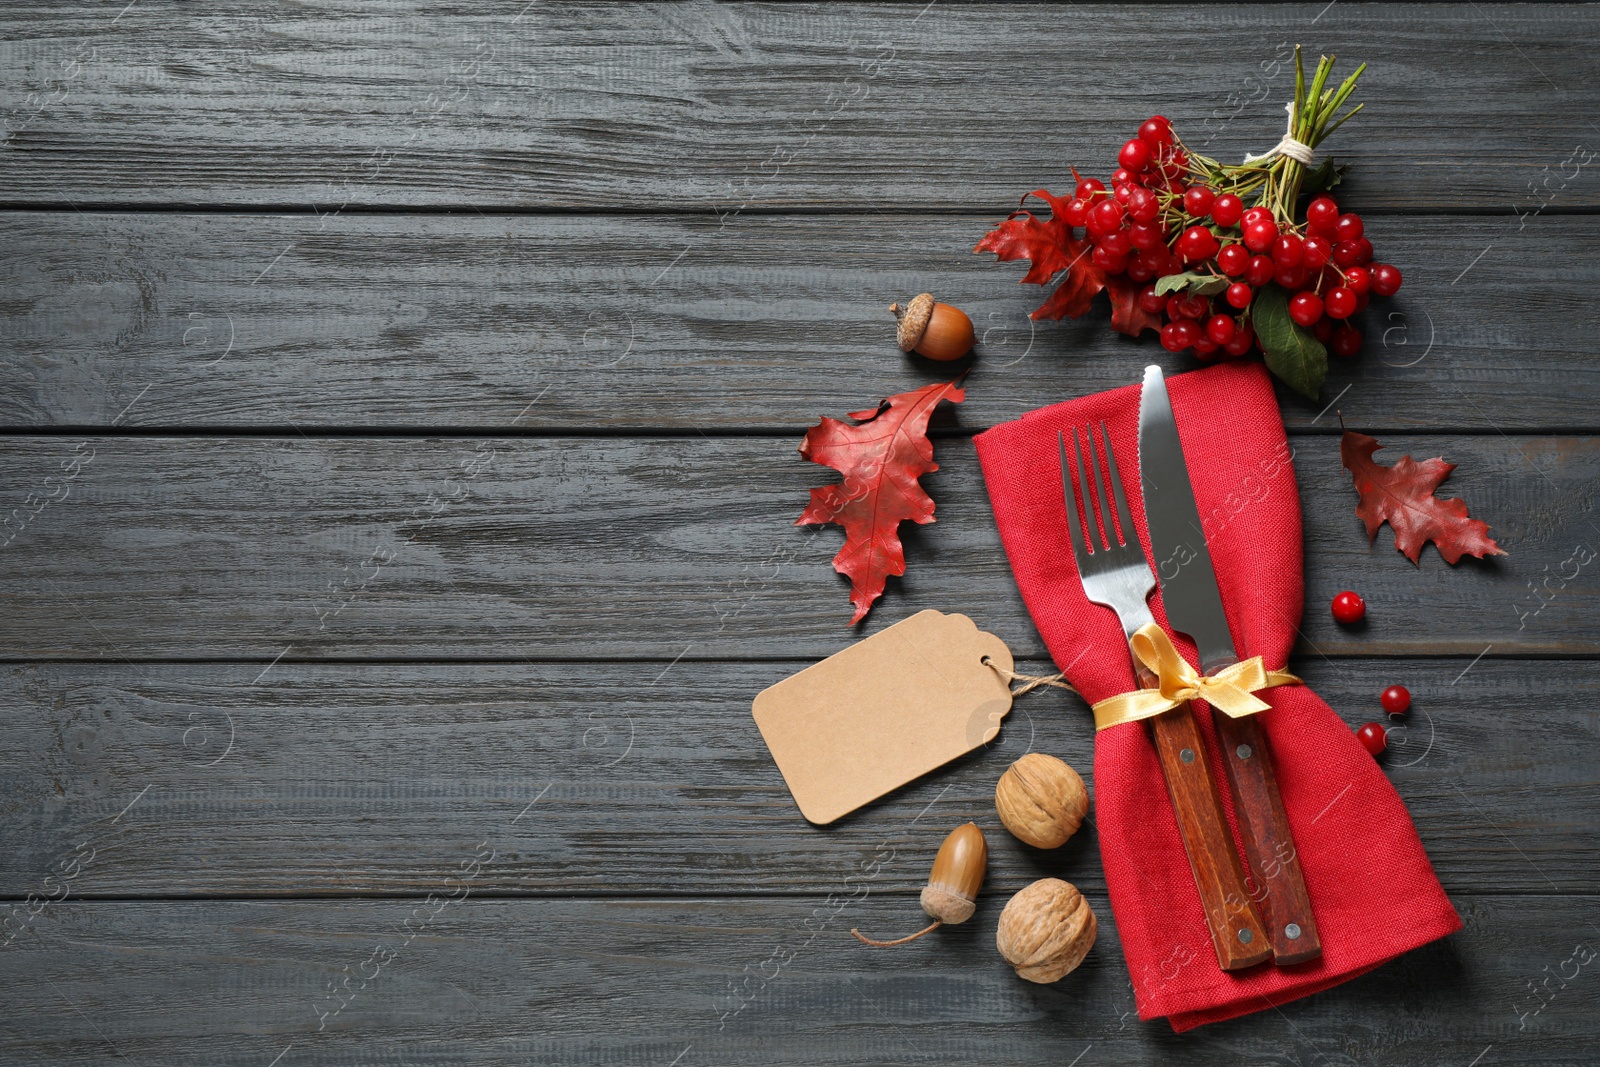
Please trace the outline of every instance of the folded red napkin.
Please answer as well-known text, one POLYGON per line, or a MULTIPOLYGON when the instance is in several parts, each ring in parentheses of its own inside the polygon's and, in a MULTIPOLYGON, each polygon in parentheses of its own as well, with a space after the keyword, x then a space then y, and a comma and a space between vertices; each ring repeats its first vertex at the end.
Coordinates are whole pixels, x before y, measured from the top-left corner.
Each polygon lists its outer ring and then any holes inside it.
MULTIPOLYGON (((1155 751, 1144 723, 1127 723, 1098 733, 1094 769, 1096 823, 1110 898, 1142 1019, 1166 1016, 1177 1031, 1267 1008, 1338 984, 1462 926, 1428 860, 1405 806, 1381 768, 1345 724, 1307 685, 1286 685, 1257 693, 1273 707, 1258 716, 1270 740, 1283 798, 1323 946, 1320 959, 1285 969, 1269 963, 1238 972, 1222 972, 1217 963, 1155 751)), ((1282 668, 1295 638, 1303 606, 1301 515, 1289 448, 1269 375, 1260 363, 1225 363, 1168 379, 1169 393, 1230 627, 1241 659, 1261 654, 1267 668, 1282 668)), ((1069 547, 1057 433, 1103 420, 1108 424, 1135 525, 1147 557, 1151 554, 1136 463, 1139 384, 1040 409, 977 436, 976 444, 1000 533, 1025 602, 1054 660, 1090 703, 1136 687, 1127 646, 1114 612, 1086 601, 1069 547)), ((1234 820, 1208 706, 1194 702, 1230 823, 1234 820)), ((1191 664, 1199 665, 1192 642, 1175 634, 1175 645, 1191 664)), ((1151 599, 1155 619, 1171 636, 1158 591, 1151 599)))

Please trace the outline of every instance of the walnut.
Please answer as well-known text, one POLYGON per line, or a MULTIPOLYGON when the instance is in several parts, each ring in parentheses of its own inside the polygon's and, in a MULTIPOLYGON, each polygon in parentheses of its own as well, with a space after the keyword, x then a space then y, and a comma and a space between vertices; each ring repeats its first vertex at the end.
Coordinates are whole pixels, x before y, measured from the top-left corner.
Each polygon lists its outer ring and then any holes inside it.
POLYGON ((1013 966, 1020 977, 1041 984, 1053 983, 1077 968, 1095 941, 1097 930, 1096 917, 1076 887, 1059 879, 1047 878, 1036 881, 1013 896, 1000 916, 996 940, 999 951, 1013 966))
POLYGON ((996 789, 996 806, 1000 819, 1010 832, 1029 845, 1040 848, 1055 848, 1063 844, 1077 831, 1088 809, 1089 799, 1084 783, 1075 770, 1060 759, 1040 753, 1029 753, 1014 762, 1001 777, 996 789))

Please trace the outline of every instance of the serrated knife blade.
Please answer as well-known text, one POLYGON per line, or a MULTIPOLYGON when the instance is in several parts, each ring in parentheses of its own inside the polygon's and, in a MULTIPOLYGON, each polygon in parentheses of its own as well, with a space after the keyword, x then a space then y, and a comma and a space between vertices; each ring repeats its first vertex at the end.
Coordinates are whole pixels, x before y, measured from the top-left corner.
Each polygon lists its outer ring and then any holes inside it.
POLYGON ((1199 651, 1202 671, 1208 674, 1238 661, 1225 614, 1161 368, 1153 365, 1145 369, 1139 409, 1138 446, 1140 477, 1154 561, 1169 624, 1194 640, 1199 651))

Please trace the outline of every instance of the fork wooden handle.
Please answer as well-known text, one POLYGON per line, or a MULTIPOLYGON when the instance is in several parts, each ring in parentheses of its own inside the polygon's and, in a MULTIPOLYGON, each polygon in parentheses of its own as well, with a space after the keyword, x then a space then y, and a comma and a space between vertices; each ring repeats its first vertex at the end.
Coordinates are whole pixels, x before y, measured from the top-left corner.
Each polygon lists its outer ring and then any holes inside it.
POLYGON ((1245 850, 1257 890, 1256 896, 1278 965, 1289 965, 1308 961, 1321 955, 1320 941, 1285 809, 1282 801, 1264 729, 1253 715, 1235 719, 1222 713, 1213 716, 1221 745, 1245 850))
MULTIPOLYGON (((1243 870, 1222 813, 1219 794, 1193 712, 1187 702, 1149 720, 1155 744, 1220 967, 1228 972, 1257 964, 1273 956, 1272 946, 1247 892, 1243 870)), ((1139 677, 1142 688, 1157 688, 1156 676, 1141 667, 1139 677)))

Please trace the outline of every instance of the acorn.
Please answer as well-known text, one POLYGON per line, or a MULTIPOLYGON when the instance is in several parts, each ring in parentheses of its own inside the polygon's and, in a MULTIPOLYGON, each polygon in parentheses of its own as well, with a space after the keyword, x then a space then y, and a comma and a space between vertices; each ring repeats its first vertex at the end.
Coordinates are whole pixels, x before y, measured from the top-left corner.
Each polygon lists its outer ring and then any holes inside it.
POLYGON ((954 306, 936 302, 931 293, 921 293, 903 307, 897 303, 889 306, 898 321, 897 340, 901 351, 914 352, 936 361, 951 361, 959 359, 970 352, 975 342, 975 334, 972 322, 966 314, 954 306))
POLYGON ((922 891, 920 901, 924 910, 934 921, 928 926, 914 934, 891 941, 880 941, 867 937, 854 928, 850 932, 864 943, 876 947, 888 947, 913 941, 945 924, 960 924, 971 918, 975 911, 975 900, 983 881, 987 859, 986 841, 980 828, 970 822, 958 827, 947 836, 936 856, 928 883, 922 891))

